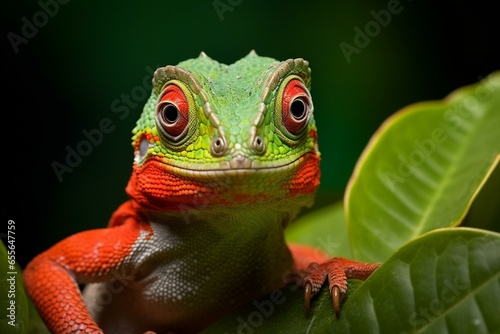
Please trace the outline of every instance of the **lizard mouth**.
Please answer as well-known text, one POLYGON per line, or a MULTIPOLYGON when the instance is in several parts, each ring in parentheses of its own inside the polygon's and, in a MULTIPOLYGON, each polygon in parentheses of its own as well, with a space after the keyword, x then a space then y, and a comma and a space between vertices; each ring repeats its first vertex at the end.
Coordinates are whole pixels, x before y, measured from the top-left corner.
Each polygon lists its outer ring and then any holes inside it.
POLYGON ((246 177, 252 175, 256 175, 274 173, 279 174, 282 172, 299 169, 302 164, 307 160, 307 157, 312 153, 308 152, 287 163, 276 164, 276 162, 269 161, 274 164, 270 166, 256 166, 256 164, 246 157, 240 156, 233 157, 229 162, 225 161, 220 163, 219 167, 215 168, 202 169, 176 166, 167 163, 166 166, 170 169, 173 174, 183 177, 194 178, 203 178, 246 177))

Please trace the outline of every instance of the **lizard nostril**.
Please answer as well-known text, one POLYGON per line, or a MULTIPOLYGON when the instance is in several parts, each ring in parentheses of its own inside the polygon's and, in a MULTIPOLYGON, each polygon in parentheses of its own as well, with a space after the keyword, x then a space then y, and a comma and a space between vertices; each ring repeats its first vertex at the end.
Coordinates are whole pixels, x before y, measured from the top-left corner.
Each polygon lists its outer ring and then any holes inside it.
POLYGON ((266 148, 265 145, 264 140, 259 136, 255 136, 254 138, 251 146, 254 152, 258 154, 262 154, 265 153, 266 148))
POLYGON ((215 137, 212 139, 211 146, 211 154, 214 156, 219 156, 223 155, 226 151, 227 149, 227 145, 223 138, 221 137, 215 137))

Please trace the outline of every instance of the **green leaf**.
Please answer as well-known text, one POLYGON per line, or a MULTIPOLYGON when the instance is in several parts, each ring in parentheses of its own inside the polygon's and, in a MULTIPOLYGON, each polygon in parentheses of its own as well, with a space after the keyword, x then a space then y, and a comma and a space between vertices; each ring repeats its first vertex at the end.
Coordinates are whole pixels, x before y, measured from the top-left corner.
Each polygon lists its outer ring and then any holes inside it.
POLYGON ((280 289, 251 303, 206 329, 202 334, 240 333, 388 333, 492 333, 500 330, 500 257, 500 234, 477 229, 463 228, 449 228, 432 231, 403 246, 364 282, 349 280, 347 300, 342 307, 340 319, 335 318, 328 289, 325 285, 319 295, 312 300, 310 315, 305 315, 302 289, 291 286, 280 289))
POLYGON ((466 228, 449 228, 432 231, 406 245, 391 257, 351 296, 342 309, 341 321, 329 321, 334 332, 344 333, 494 333, 500 331, 500 234, 482 230, 466 228))
POLYGON ((354 259, 372 262, 383 261, 404 243, 428 231, 441 227, 454 226, 460 223, 479 190, 497 163, 500 151, 500 72, 496 72, 478 83, 458 90, 443 100, 419 103, 405 108, 388 119, 373 137, 360 158, 349 183, 345 199, 346 218, 354 259))
POLYGON ((333 256, 337 256, 350 258, 352 255, 348 238, 344 215, 343 204, 340 202, 319 209, 302 216, 292 223, 285 231, 285 237, 287 242, 310 245, 318 248, 333 256))

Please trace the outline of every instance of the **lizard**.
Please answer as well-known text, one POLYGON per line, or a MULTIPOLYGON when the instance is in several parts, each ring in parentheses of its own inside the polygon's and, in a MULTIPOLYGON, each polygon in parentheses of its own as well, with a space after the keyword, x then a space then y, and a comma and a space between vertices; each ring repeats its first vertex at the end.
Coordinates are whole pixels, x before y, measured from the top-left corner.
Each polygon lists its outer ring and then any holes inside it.
POLYGON ((132 142, 134 157, 131 176, 125 189, 129 199, 116 209, 106 227, 79 232, 64 239, 32 259, 24 270, 26 290, 50 331, 54 333, 142 333, 148 331, 159 333, 196 333, 229 312, 276 288, 289 284, 292 277, 303 286, 307 312, 312 298, 327 281, 335 312, 339 317, 340 303, 347 292, 347 278, 366 279, 381 263, 363 263, 340 257, 332 258, 307 245, 286 244, 284 230, 303 208, 312 206, 320 180, 320 156, 311 92, 311 71, 308 61, 300 58, 281 61, 257 55, 254 50, 231 65, 219 63, 202 52, 199 57, 158 68, 152 80, 153 89, 133 130, 132 142))

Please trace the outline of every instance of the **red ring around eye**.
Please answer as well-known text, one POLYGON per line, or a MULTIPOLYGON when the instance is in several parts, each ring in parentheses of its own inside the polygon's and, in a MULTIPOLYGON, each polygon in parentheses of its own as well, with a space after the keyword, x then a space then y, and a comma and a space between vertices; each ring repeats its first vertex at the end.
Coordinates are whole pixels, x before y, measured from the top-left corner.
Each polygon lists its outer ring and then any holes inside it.
POLYGON ((182 134, 187 128, 189 120, 189 106, 186 97, 181 88, 176 85, 172 84, 164 89, 156 109, 157 113, 157 118, 160 124, 166 133, 172 137, 176 137, 182 134))
POLYGON ((282 104, 282 123, 291 134, 298 134, 306 125, 309 119, 310 99, 305 86, 299 79, 292 79, 287 84, 283 91, 282 104))

